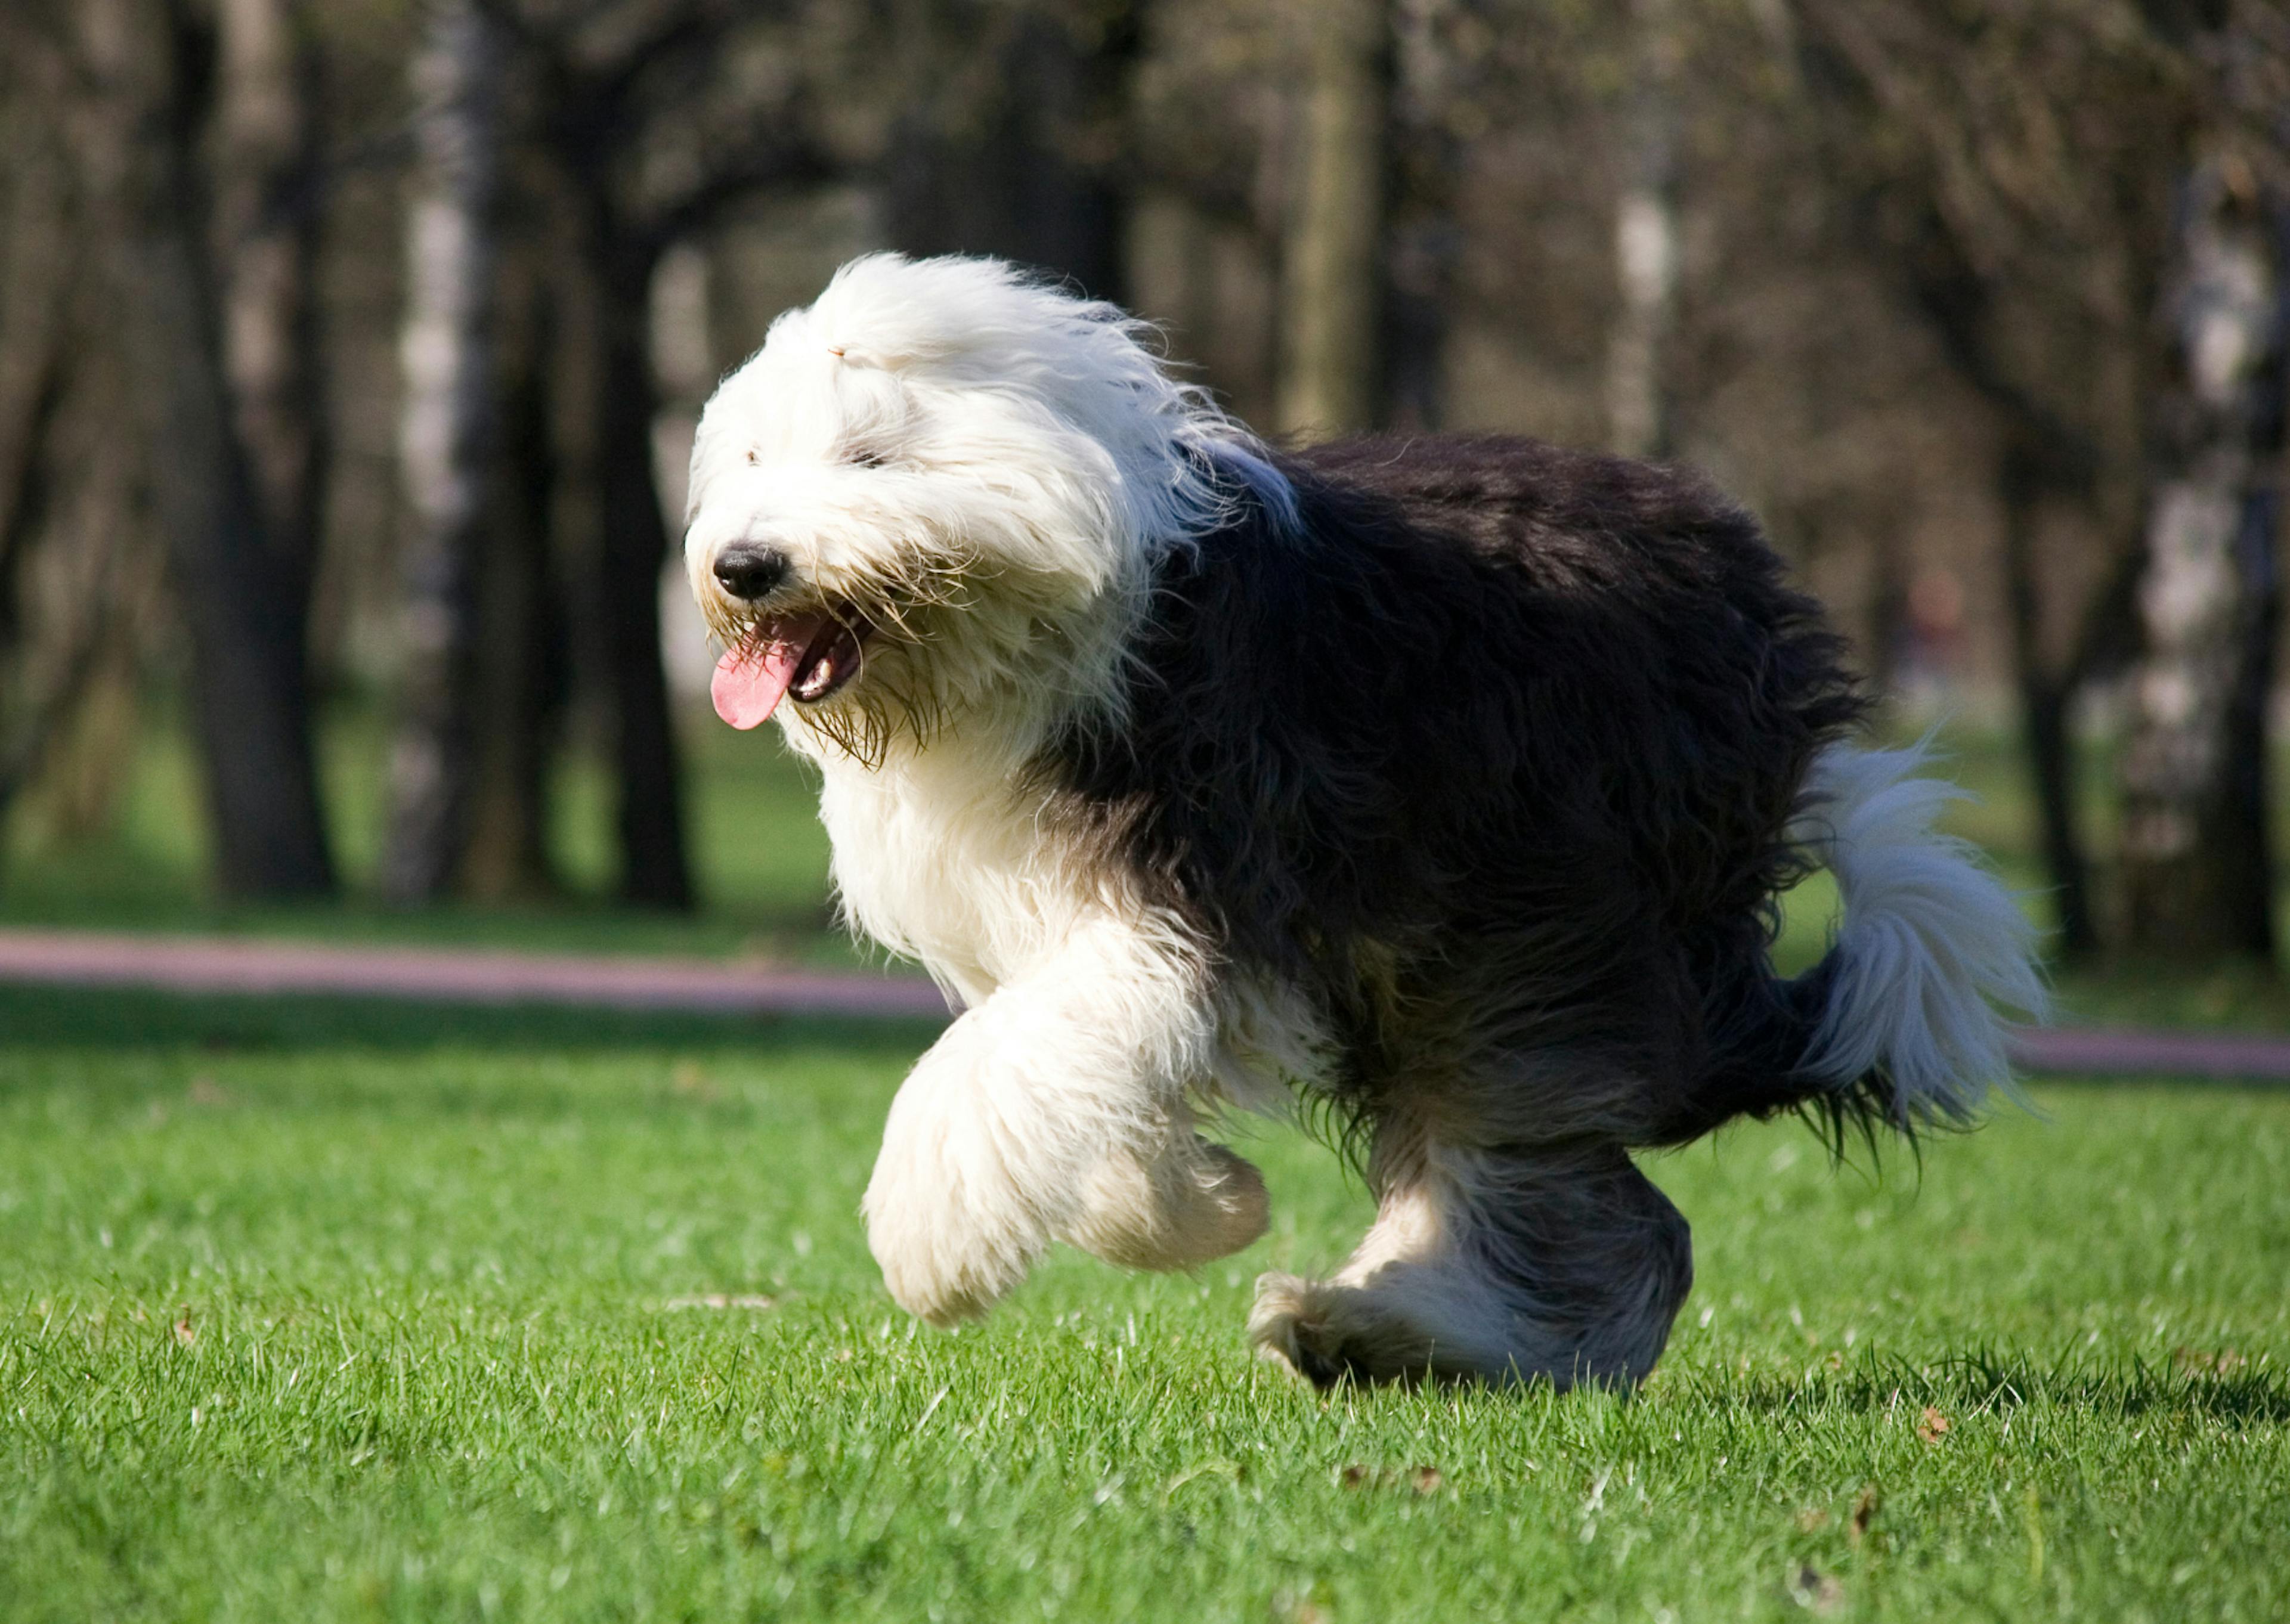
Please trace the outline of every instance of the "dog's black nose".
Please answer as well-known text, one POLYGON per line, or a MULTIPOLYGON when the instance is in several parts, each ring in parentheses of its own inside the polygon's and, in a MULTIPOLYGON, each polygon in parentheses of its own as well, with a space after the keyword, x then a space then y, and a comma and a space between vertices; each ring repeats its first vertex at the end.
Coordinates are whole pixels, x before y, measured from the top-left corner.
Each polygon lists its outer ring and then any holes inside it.
POLYGON ((739 543, 725 548, 714 564, 713 572, 724 589, 733 597, 751 602, 767 595, 789 573, 789 561, 785 554, 776 549, 750 543, 739 543))

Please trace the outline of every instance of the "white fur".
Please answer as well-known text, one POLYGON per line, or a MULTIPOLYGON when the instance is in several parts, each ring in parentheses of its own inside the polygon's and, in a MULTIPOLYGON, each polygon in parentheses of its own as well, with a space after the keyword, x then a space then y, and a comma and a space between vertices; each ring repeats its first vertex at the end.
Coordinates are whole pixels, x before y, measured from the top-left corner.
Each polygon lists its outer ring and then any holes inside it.
POLYGON ((1836 941, 1840 967, 1806 1063, 1809 1069, 1845 1083, 1882 1064, 1892 1079, 1901 1120, 1969 1121, 1992 1085, 2011 1086, 2006 1034, 1998 1006, 2040 1020, 2049 1000, 2036 964, 2034 929, 2012 897, 1966 842, 1934 831, 1937 812, 1966 792, 1945 781, 1916 775, 1926 760, 1922 748, 1870 752, 1839 745, 1824 751, 1809 776, 1798 836, 1834 874, 1844 908, 1836 941))
POLYGON ((1157 556, 1217 521, 1243 483, 1278 510, 1293 499, 1247 434, 1163 368, 1121 312, 1034 284, 1000 262, 874 255, 846 265, 814 304, 775 321, 762 350, 725 381, 704 412, 695 445, 685 551, 693 588, 719 634, 741 636, 754 609, 725 595, 711 571, 725 547, 754 541, 788 553, 803 593, 871 604, 906 589, 927 643, 877 638, 847 700, 777 712, 790 743, 820 765, 836 884, 853 925, 924 965, 968 1009, 917 1065, 896 1098, 864 1205, 871 1244, 898 1301, 936 1323, 981 1312, 1014 1284, 1049 1242, 1061 1238, 1132 1267, 1184 1268, 1245 1246, 1265 1226, 1264 1192, 1253 1167, 1194 1131, 1201 1110, 1280 1095, 1274 1070, 1301 1049, 1284 999, 1217 988, 1178 931, 1115 891, 1041 824, 1024 772, 1053 730, 1078 716, 1115 726, 1121 657, 1157 556), (899 683, 929 723, 888 738, 879 757, 855 760, 833 730, 838 706, 867 702, 867 684, 899 683))
POLYGON ((1109 916, 1082 922, 1029 976, 1006 983, 960 1019, 919 1063, 898 1092, 864 1205, 872 1244, 893 1295, 911 1311, 941 1324, 981 1311, 1016 1283, 1049 1241, 1062 1238, 1135 1267, 1182 1268, 1240 1248, 1261 1233, 1266 1218, 1263 1188, 1247 1164, 1197 1136, 1188 1086, 1211 1073, 1217 1031, 1198 972, 1181 948, 1109 916))
MULTIPOLYGON (((685 557, 695 591, 719 633, 735 633, 744 607, 726 598, 709 573, 715 558, 735 541, 771 544, 789 553, 816 591, 863 601, 886 582, 925 577, 962 604, 925 666, 933 702, 954 716, 989 716, 1017 742, 1080 706, 1109 704, 1154 557, 1216 521, 1241 481, 1284 505, 1293 501, 1250 436, 1196 388, 1174 380, 1142 340, 1148 331, 1117 309, 1033 283, 1001 261, 869 255, 844 266, 813 305, 781 315, 758 353, 724 381, 705 409, 694 439, 685 557)), ((783 711, 797 745, 819 756, 818 734, 783 711)))
POLYGON ((997 261, 873 255, 845 265, 813 305, 780 316, 761 351, 724 381, 701 416, 693 456, 685 561, 696 593, 719 632, 737 636, 751 613, 713 580, 714 560, 736 541, 766 542, 788 553, 805 592, 867 602, 890 583, 918 580, 956 601, 927 623, 928 645, 870 644, 853 699, 899 661, 943 729, 896 738, 879 761, 854 762, 823 725, 844 702, 778 709, 787 737, 823 768, 822 814, 835 844, 835 878, 853 924, 895 950, 918 958, 965 1002, 975 1003, 1060 946, 1085 903, 1084 876, 1043 829, 1020 780, 1052 730, 1082 715, 1112 726, 1122 660, 1155 558, 1219 518, 1241 479, 1267 491, 1281 483, 1251 438, 1196 389, 1171 379, 1121 312, 1039 284, 997 261), (880 458, 880 467, 851 463, 853 450, 880 458))

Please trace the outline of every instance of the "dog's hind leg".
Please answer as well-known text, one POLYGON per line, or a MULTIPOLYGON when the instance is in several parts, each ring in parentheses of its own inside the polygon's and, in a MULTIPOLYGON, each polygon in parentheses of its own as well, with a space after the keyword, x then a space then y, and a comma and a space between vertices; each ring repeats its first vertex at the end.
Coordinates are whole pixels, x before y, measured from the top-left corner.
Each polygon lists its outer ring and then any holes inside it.
POLYGON ((1692 1283, 1688 1224, 1617 1144, 1592 1140, 1550 1145, 1460 1145, 1436 1139, 1425 1120, 1401 1115, 1379 1124, 1369 1171, 1380 1204, 1378 1219, 1345 1267, 1325 1282, 1273 1273, 1261 1278, 1249 1330, 1256 1343, 1315 1382, 1483 1379, 1501 1382, 1545 1378, 1562 1388, 1581 1382, 1632 1386, 1652 1370, 1692 1283))

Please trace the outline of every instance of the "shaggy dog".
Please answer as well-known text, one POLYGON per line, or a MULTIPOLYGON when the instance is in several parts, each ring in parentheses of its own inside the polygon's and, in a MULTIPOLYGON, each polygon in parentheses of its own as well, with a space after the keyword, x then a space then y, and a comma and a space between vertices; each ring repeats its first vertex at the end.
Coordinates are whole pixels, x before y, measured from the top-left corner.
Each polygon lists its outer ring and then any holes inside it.
POLYGON ((1964 1122, 2007 1068, 1996 1003, 2033 1012, 2042 1001, 2027 928, 2007 894, 1929 822, 1950 788, 1912 775, 1916 758, 1843 744, 1863 707, 1813 603, 1792 591, 1753 520, 1693 474, 1510 438, 1409 436, 1274 451, 1168 372, 1136 323, 991 260, 874 256, 846 265, 812 307, 787 313, 706 407, 693 457, 687 555, 692 585, 726 649, 714 680, 718 712, 741 728, 777 714, 793 747, 818 765, 839 895, 855 927, 925 965, 964 1010, 899 1091, 863 1207, 871 1247, 899 1303, 938 1324, 983 1313, 1060 1239, 1126 1268, 1183 1270, 1241 1249, 1266 1228, 1267 1196, 1255 1168, 1201 1132, 1221 1111, 1317 1105, 1361 1159, 1381 1210, 1351 1260, 1325 1280, 1264 1276, 1249 1328, 1257 1343, 1317 1382, 1432 1378, 1636 1382, 1653 1366, 1692 1279, 1688 1226, 1629 1153, 1692 1140, 1736 1116, 1806 1112, 1831 1132, 1964 1122), (1832 951, 1794 980, 1771 968, 1775 895, 1814 863, 1832 870, 1845 901, 1832 951))

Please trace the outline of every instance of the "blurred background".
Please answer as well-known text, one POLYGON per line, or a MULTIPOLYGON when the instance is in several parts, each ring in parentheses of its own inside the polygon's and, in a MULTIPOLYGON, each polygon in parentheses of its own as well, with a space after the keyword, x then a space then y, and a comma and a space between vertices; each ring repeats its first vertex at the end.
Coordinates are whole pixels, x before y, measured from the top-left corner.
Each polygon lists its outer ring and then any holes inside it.
POLYGON ((769 738, 734 736, 707 714, 709 652, 673 562, 692 423, 713 382, 849 255, 875 248, 1006 254, 1161 323, 1172 354, 1259 428, 1296 437, 1365 427, 1509 430, 1699 464, 1752 506, 1852 638, 1897 734, 1938 726, 1982 799, 1959 823, 2041 897, 2062 958, 2143 984, 2158 968, 2264 1012, 2280 903, 2270 756, 2282 731, 2280 538, 2290 216, 2290 11, 2253 0, 7 0, 0 28, 0 923, 303 932, 836 961, 808 787, 769 738))

